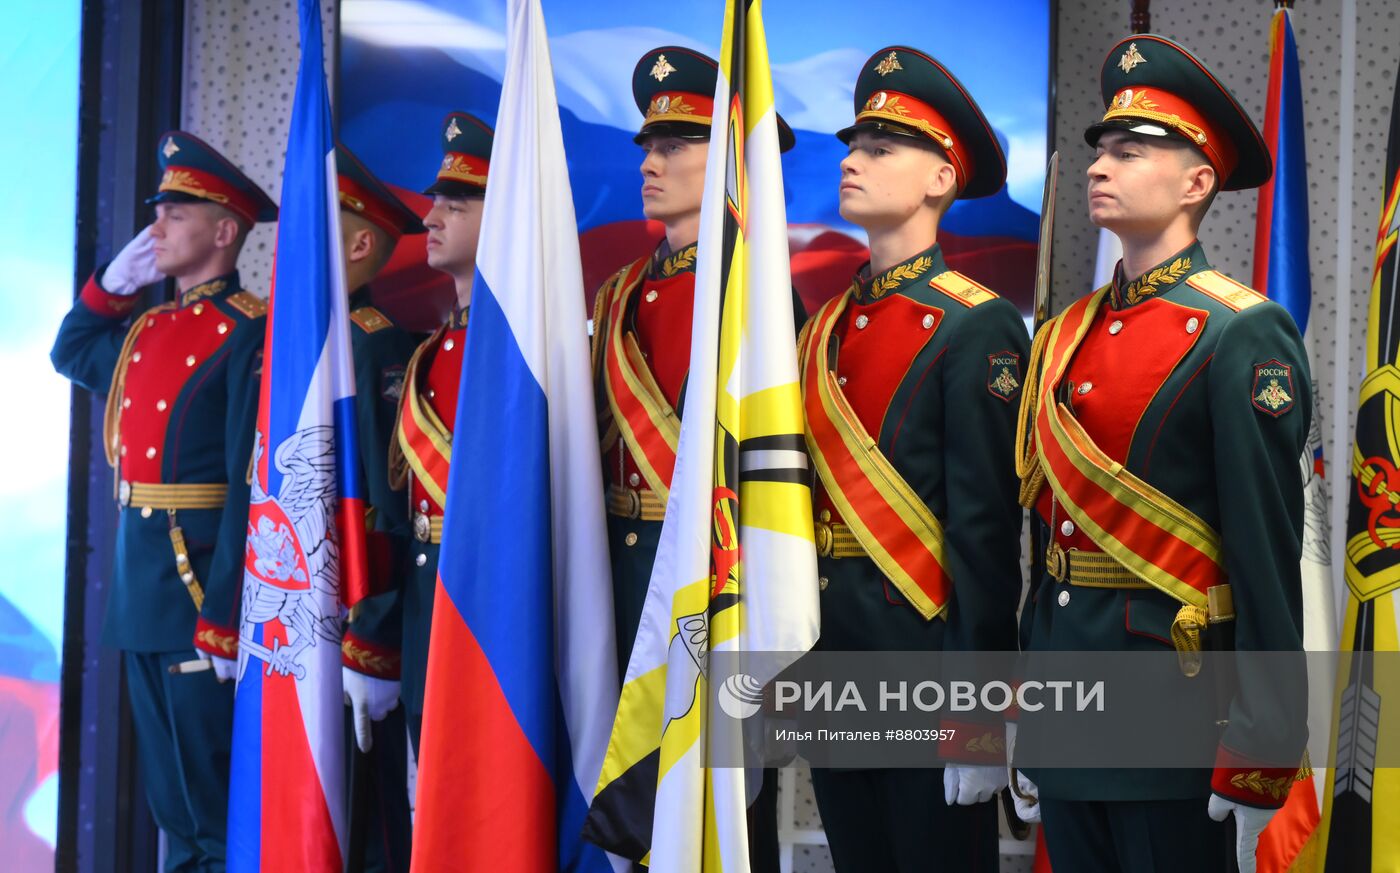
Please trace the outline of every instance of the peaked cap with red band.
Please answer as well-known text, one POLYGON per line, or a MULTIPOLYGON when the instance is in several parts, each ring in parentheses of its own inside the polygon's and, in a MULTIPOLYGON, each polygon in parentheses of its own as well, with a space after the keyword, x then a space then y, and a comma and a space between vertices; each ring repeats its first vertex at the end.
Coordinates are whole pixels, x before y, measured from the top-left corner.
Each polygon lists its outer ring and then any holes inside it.
MULTIPOLYGON (((643 138, 650 135, 673 136, 685 138, 709 138, 718 76, 718 62, 704 54, 678 46, 662 46, 643 55, 635 67, 632 82, 633 99, 644 117, 643 125, 634 140, 640 144, 643 138)), ((795 143, 795 136, 783 117, 776 115, 780 151, 787 152, 795 143)))
POLYGON ((336 156, 340 207, 361 216, 387 232, 396 240, 405 234, 418 234, 426 231, 419 217, 410 209, 364 166, 362 162, 343 144, 337 143, 336 156))
POLYGON ((162 174, 157 193, 146 200, 147 204, 190 202, 211 202, 227 208, 250 223, 277 221, 278 207, 259 186, 210 146, 191 134, 181 131, 167 131, 158 140, 158 161, 162 174))
POLYGON ((494 133, 491 127, 475 116, 465 112, 457 111, 448 114, 443 123, 442 136, 443 159, 439 167, 434 183, 422 192, 427 195, 440 194, 453 197, 483 196, 485 192, 494 133))
POLYGON ((993 129, 970 94, 944 66, 925 53, 905 46, 889 46, 875 53, 865 63, 858 78, 854 95, 855 123, 835 134, 847 144, 857 131, 874 130, 930 140, 940 148, 956 170, 960 200, 993 195, 1004 186, 1007 170, 1005 157, 993 129))
POLYGON ((1259 187, 1272 176, 1272 159, 1262 137, 1245 110, 1208 68, 1185 48, 1164 37, 1151 34, 1138 34, 1121 40, 1107 55, 1101 75, 1101 93, 1107 111, 1101 121, 1089 127, 1084 136, 1090 145, 1096 145, 1103 132, 1110 129, 1126 129, 1142 135, 1179 137, 1201 150, 1217 172, 1221 190, 1238 190, 1259 187))

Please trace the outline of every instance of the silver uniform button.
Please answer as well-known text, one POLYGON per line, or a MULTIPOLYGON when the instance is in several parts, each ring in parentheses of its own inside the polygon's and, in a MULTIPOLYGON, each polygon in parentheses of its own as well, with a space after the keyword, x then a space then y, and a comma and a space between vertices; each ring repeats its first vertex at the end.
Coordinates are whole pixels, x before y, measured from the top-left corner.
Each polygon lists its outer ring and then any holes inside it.
POLYGON ((1186 323, 1186 332, 1189 334, 1193 334, 1199 329, 1199 319, 1195 317, 1191 317, 1186 323))
POLYGON ((419 503, 419 507, 420 511, 426 513, 430 507, 429 503, 426 499, 422 499, 419 503))
POLYGON ((859 329, 863 329, 869 324, 869 319, 866 315, 862 314, 855 319, 855 326, 859 329))
POLYGON ((935 320, 934 316, 931 314, 926 314, 922 320, 922 325, 924 329, 930 329, 934 326, 935 320))
POLYGON ((416 565, 420 567, 425 566, 427 562, 426 554, 421 553, 417 555, 415 561, 416 565))
POLYGON ((443 346, 444 350, 450 351, 455 348, 455 340, 450 338, 449 338, 444 341, 443 346))
POLYGON ((649 290, 645 297, 646 302, 653 302, 657 299, 659 295, 657 290, 653 289, 649 290))
POLYGON ((1080 384, 1076 392, 1080 395, 1086 395, 1093 389, 1093 384, 1087 381, 1080 384))
POLYGON ((126 506, 130 504, 132 490, 131 485, 128 481, 123 480, 119 482, 118 495, 119 505, 126 506))
POLYGON ((837 380, 839 386, 846 386, 848 379, 844 376, 840 376, 837 380))
POLYGON ((1067 519, 1063 521, 1060 527, 1060 531, 1063 536, 1072 536, 1075 532, 1076 528, 1072 521, 1067 519))
POLYGON ((1062 607, 1066 606, 1070 600, 1070 592, 1067 590, 1061 590, 1058 596, 1058 604, 1062 607))
POLYGON ((1112 335, 1116 335, 1121 332, 1124 323, 1120 320, 1115 320, 1109 325, 1108 332, 1112 335))
POLYGON ((641 481, 639 473, 631 473, 628 478, 628 484, 634 487, 639 486, 641 481))

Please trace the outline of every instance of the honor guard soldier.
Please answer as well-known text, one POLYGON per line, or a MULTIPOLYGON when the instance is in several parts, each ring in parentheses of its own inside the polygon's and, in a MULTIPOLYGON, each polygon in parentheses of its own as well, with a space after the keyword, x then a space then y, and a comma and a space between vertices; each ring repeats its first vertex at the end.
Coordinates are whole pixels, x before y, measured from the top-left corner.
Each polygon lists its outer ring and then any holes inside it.
MULTIPOLYGON (((1034 507, 1047 534, 1046 573, 1034 586, 1023 615, 1030 650, 1177 651, 1182 673, 1194 676, 1204 647, 1257 651, 1302 652, 1300 569, 1303 493, 1299 464, 1312 413, 1309 369, 1299 332, 1285 309, 1211 267, 1196 233, 1217 191, 1253 188, 1269 180, 1272 170, 1269 152, 1246 112, 1197 57, 1164 37, 1137 34, 1111 49, 1100 74, 1105 115, 1085 133, 1097 156, 1087 171, 1089 218, 1120 237, 1124 253, 1110 284, 1075 302, 1037 332, 1021 415, 1023 502, 1034 507)), ((1050 858, 1057 870, 1225 870, 1232 853, 1224 820, 1234 812, 1239 866, 1253 871, 1256 837, 1287 795, 1301 764, 1306 738, 1306 690, 1283 694, 1246 684, 1233 693, 1213 769, 1095 770, 1043 767, 1018 775, 1018 807, 1027 820, 1042 815, 1050 858)), ((1201 694, 1214 696, 1215 677, 1202 674, 1201 694)))
POLYGON ((428 265, 454 278, 457 303, 447 321, 416 349, 407 367, 390 454, 391 476, 396 486, 407 485, 412 537, 406 577, 402 589, 402 694, 416 755, 421 731, 429 641, 453 430, 455 425, 466 328, 493 135, 490 126, 466 112, 453 112, 445 118, 442 136, 443 158, 434 183, 424 191, 435 200, 424 221, 428 232, 427 257, 428 265))
MULTIPOLYGON (((336 150, 343 258, 350 297, 351 340, 356 383, 356 412, 361 474, 370 506, 369 547, 372 590, 384 593, 363 600, 353 611, 342 644, 343 684, 352 708, 354 737, 360 750, 370 755, 372 797, 362 798, 368 810, 364 871, 408 871, 411 830, 407 783, 407 731, 399 701, 402 628, 402 605, 397 592, 411 538, 411 523, 403 494, 391 487, 388 462, 397 409, 408 363, 420 340, 370 303, 370 283, 388 261, 402 235, 426 232, 418 217, 342 144, 336 150)), ((355 758, 350 766, 362 766, 365 759, 355 758)))
MULTIPOLYGON (((607 495, 619 676, 626 672, 649 585, 676 456, 682 394, 688 372, 695 283, 696 252, 717 70, 714 59, 679 46, 665 46, 645 53, 634 68, 632 95, 645 120, 634 140, 643 150, 641 194, 644 216, 665 226, 665 237, 654 251, 634 260, 605 282, 595 297, 592 344, 607 495)), ((787 151, 796 141, 787 123, 778 118, 780 150, 787 151)))
MULTIPOLYGON (((631 91, 644 122, 634 140, 643 150, 641 194, 644 216, 665 226, 665 236, 656 249, 628 264, 599 288, 594 302, 592 353, 606 491, 619 678, 624 677, 646 600, 676 458, 683 393, 690 361, 697 247, 718 66, 713 59, 685 47, 664 46, 645 53, 635 66, 631 91)), ((755 870, 777 870, 776 775, 766 770, 761 791, 750 807, 750 855, 755 870)), ((796 142, 789 125, 778 116, 779 146, 785 152, 796 142)), ((801 325, 802 305, 793 292, 795 322, 801 325)))
POLYGON ((51 356, 57 371, 90 391, 107 394, 104 442, 120 505, 113 578, 103 631, 104 643, 123 649, 126 680, 143 775, 153 816, 168 838, 166 870, 223 870, 233 702, 234 677, 248 514, 249 474, 257 412, 266 303, 241 287, 235 262, 253 223, 277 220, 277 207, 260 188, 211 147, 188 133, 173 131, 159 138, 158 158, 163 174, 153 203, 157 217, 89 280, 61 326, 51 356), (176 281, 177 299, 136 314, 137 291, 168 276, 176 281), (183 671, 193 649, 213 663, 213 671, 183 671))
MULTIPOLYGON (((841 165, 839 200, 842 217, 867 231, 872 258, 846 290, 819 309, 798 338, 809 451, 818 474, 815 501, 822 630, 817 649, 828 651, 930 651, 1015 650, 1015 611, 1021 585, 1018 556, 1021 521, 1013 463, 1015 418, 1029 342, 1022 316, 1012 303, 947 266, 936 238, 940 221, 957 199, 992 195, 1003 187, 1007 166, 996 136, 972 97, 942 64, 919 50, 894 45, 877 52, 864 64, 855 87, 855 123, 837 134, 850 148, 841 165)), ((942 722, 956 737, 940 746, 946 769, 813 770, 816 797, 837 871, 995 870, 998 856, 997 811, 989 800, 1006 783, 1002 727, 942 722)))

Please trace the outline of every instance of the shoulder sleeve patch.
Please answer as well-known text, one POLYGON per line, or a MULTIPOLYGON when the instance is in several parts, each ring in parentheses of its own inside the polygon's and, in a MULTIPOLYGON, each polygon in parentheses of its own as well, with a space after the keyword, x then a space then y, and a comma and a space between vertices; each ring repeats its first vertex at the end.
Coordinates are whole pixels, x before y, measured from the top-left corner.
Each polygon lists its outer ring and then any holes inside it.
POLYGON ((266 315, 268 308, 267 302, 253 293, 246 291, 241 291, 227 298, 227 302, 246 317, 252 319, 266 315))
POLYGON ((969 308, 973 307, 997 298, 999 295, 968 277, 956 271, 949 270, 933 277, 929 282, 929 286, 941 292, 956 301, 969 308))
POLYGON ((373 306, 364 306, 350 313, 351 320, 364 331, 369 334, 392 327, 392 323, 383 313, 373 306))
POLYGON ((1281 417, 1295 406, 1296 391, 1292 381, 1292 366, 1275 359, 1254 365, 1253 379, 1251 391, 1251 402, 1258 411, 1275 418, 1281 417))
POLYGON ((1187 278, 1187 284, 1235 311, 1240 311, 1266 301, 1267 297, 1215 270, 1207 270, 1187 278))
POLYGON ((986 386, 989 393, 998 399, 1008 403, 1019 394, 1023 380, 1021 356, 1017 353, 1007 350, 988 355, 988 369, 986 386))

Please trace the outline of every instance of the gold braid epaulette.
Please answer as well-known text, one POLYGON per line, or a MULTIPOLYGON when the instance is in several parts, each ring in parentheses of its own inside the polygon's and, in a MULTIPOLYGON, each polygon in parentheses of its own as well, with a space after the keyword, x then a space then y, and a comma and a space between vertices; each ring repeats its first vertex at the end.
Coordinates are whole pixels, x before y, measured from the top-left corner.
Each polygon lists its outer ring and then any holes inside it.
POLYGON ((1058 318, 1051 318, 1043 324, 1034 337, 1027 366, 1017 420, 1016 441, 1016 473, 1021 482, 1018 501, 1024 508, 1033 509, 1038 496, 1047 481, 1035 444, 1034 423, 1039 410, 1041 373, 1048 344, 1048 338, 1058 318))
POLYGON ((248 318, 253 319, 266 315, 268 308, 268 304, 266 300, 248 291, 241 291, 227 298, 227 303, 248 318))

